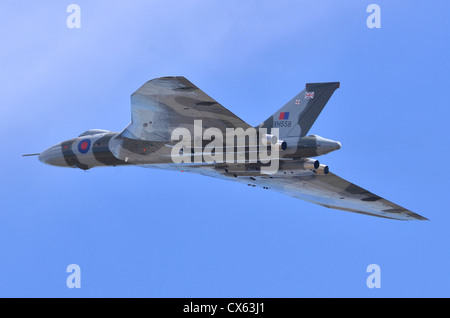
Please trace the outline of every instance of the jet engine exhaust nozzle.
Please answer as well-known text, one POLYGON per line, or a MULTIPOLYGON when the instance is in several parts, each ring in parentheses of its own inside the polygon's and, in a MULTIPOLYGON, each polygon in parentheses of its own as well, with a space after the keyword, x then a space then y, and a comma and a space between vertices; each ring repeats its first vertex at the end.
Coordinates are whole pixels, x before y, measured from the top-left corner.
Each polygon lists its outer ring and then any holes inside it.
POLYGON ((316 174, 321 175, 325 175, 329 173, 329 167, 326 165, 320 164, 320 166, 315 170, 316 174))

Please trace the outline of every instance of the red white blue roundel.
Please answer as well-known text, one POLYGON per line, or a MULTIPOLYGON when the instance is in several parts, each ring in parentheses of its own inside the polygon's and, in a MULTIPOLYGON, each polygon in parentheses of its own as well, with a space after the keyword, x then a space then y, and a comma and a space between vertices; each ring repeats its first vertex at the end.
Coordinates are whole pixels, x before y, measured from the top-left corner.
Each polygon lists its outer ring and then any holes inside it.
POLYGON ((85 154, 89 151, 91 145, 91 141, 88 139, 84 139, 80 141, 78 145, 78 149, 80 153, 85 154))

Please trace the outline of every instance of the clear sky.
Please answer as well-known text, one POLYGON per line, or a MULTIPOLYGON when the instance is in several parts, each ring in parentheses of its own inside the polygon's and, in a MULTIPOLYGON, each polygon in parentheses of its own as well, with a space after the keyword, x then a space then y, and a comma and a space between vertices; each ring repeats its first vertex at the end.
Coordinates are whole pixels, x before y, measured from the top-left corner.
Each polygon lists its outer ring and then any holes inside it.
POLYGON ((0 165, 0 296, 38 297, 450 297, 450 281, 448 181, 449 135, 449 61, 450 1, 208 1, 5 1, 0 2, 0 131, 2 135, 0 165), (336 91, 310 132, 343 143, 340 150, 320 158, 336 174, 430 219, 423 222, 401 222, 328 209, 280 194, 198 175, 132 167, 98 168, 87 171, 49 166, 20 154, 38 152, 93 127, 120 132, 130 121, 130 95, 149 79, 171 75, 183 75, 252 126, 259 124, 304 88, 306 82, 341 81, 341 88, 336 91), (81 29, 68 29, 66 7, 73 2, 81 7, 81 29), (68 264, 78 264, 81 269, 81 289, 69 289, 66 284, 68 264), (373 2, 381 7, 381 28, 368 29, 366 7, 373 2), (381 288, 369 289, 366 284, 368 265, 377 263, 381 270, 381 288))

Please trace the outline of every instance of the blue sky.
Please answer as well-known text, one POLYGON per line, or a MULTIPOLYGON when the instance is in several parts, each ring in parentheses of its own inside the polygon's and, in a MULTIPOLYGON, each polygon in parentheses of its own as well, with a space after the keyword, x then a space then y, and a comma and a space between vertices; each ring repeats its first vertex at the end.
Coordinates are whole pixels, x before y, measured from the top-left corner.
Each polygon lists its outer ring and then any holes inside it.
POLYGON ((450 297, 449 254, 448 151, 449 18, 449 1, 375 1, 381 8, 381 29, 369 29, 366 24, 368 1, 197 1, 39 1, 2 1, 0 5, 0 131, 2 135, 0 202, 0 297, 30 297, 450 297), (86 172, 43 165, 35 158, 23 158, 20 154, 38 152, 93 127, 120 132, 130 121, 129 96, 147 80, 166 75, 183 75, 251 125, 259 124, 304 88, 306 82, 341 81, 341 88, 336 91, 310 132, 342 142, 342 149, 319 159, 334 173, 432 220, 425 222, 399 222, 328 209, 276 193, 192 174, 129 167, 92 169, 86 172), (66 285, 66 266, 77 263, 81 269, 81 289, 70 289, 66 285), (68 29, 66 7, 73 2, 81 7, 81 29, 68 29), (381 289, 368 289, 366 267, 377 263, 381 269, 381 289))

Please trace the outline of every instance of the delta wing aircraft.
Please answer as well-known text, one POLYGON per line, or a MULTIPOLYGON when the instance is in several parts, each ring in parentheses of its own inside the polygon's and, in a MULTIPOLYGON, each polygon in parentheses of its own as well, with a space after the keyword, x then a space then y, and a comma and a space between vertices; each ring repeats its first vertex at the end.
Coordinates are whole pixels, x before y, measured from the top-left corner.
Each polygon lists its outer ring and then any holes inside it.
MULTIPOLYGON (((56 166, 78 168, 85 170, 100 166, 136 165, 146 167, 192 172, 212 177, 241 182, 253 187, 275 190, 284 194, 330 208, 397 220, 425 220, 427 219, 364 189, 331 173, 327 167, 314 158, 341 148, 341 143, 314 135, 307 135, 310 129, 334 92, 340 86, 339 82, 311 83, 279 110, 257 127, 252 127, 210 97, 184 77, 162 77, 148 81, 131 96, 131 123, 120 133, 97 129, 88 130, 77 137, 57 144, 39 154, 39 161, 56 166), (249 143, 222 146, 224 141, 230 141, 228 131, 234 132, 231 138, 246 136, 251 129, 257 130, 258 143, 250 148, 249 143), (251 154, 262 150, 277 156, 264 161, 261 156, 254 160, 249 160, 251 154), (262 172, 270 166, 275 167, 272 171, 262 172), (235 160, 225 160, 224 156, 235 160), (234 159, 241 154, 240 160, 234 159)), ((251 139, 248 135, 246 141, 251 139)))

